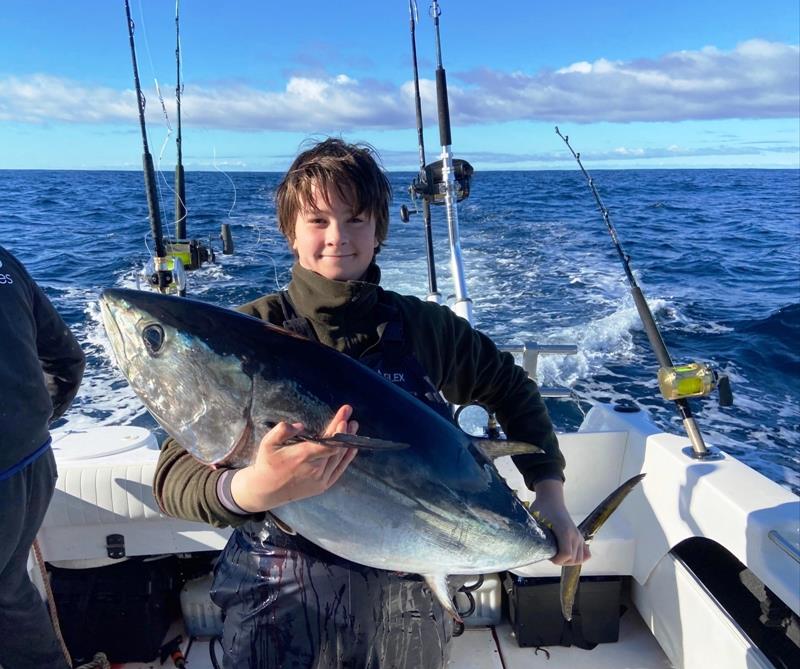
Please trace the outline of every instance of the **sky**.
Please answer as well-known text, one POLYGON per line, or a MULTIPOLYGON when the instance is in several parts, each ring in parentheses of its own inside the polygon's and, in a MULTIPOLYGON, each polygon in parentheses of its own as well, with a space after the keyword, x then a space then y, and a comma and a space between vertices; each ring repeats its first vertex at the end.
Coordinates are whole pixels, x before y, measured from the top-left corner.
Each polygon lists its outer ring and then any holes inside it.
MULTIPOLYGON (((573 157, 553 129, 558 125, 590 169, 665 168, 800 168, 800 4, 797 0, 541 1, 478 2, 474 0, 440 0, 441 48, 449 91, 453 153, 481 169, 574 169, 573 157)), ((180 5, 183 160, 186 170, 283 171, 308 137, 337 136, 374 145, 388 170, 416 170, 419 166, 414 106, 408 0, 304 0, 300 2, 184 0, 180 5)), ((0 169, 141 169, 142 150, 124 0, 3 0, 0 15, 0 169)), ((160 169, 172 169, 176 162, 175 0, 130 0, 140 78, 146 101, 149 149, 160 169)), ((434 78, 436 63, 435 34, 427 0, 419 1, 417 32, 427 162, 440 154, 434 78)))

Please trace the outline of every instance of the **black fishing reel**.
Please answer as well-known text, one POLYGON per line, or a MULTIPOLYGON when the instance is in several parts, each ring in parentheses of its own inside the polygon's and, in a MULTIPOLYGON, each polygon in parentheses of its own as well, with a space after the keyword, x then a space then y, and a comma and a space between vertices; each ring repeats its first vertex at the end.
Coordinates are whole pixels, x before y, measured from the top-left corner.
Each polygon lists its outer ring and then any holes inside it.
MULTIPOLYGON (((422 198, 431 204, 438 205, 445 203, 447 190, 447 182, 443 174, 443 161, 439 160, 426 166, 412 182, 408 191, 415 202, 418 198, 422 198)), ((453 170, 456 187, 456 202, 460 202, 469 196, 471 180, 474 170, 470 163, 462 159, 453 159, 453 170)), ((419 213, 418 208, 410 209, 403 204, 400 208, 400 217, 403 222, 408 222, 411 214, 419 213)))
POLYGON ((660 367, 658 373, 659 388, 663 397, 668 400, 676 400, 709 396, 716 389, 719 394, 719 406, 724 407, 730 407, 733 403, 733 397, 729 377, 721 373, 708 363, 694 362, 670 367, 660 367))

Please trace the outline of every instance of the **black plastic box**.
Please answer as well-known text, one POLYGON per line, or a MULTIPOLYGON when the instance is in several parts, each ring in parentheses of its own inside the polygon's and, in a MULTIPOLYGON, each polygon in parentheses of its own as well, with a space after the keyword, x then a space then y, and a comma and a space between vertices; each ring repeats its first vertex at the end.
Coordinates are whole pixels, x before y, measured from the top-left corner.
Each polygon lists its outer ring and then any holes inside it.
POLYGON ((89 662, 97 651, 103 651, 112 663, 122 662, 149 661, 159 656, 159 650, 170 625, 177 615, 179 608, 178 594, 180 586, 176 556, 148 560, 134 558, 112 565, 88 569, 69 569, 50 566, 51 584, 64 639, 75 664, 89 662))
POLYGON ((571 622, 565 621, 561 613, 559 577, 535 578, 520 577, 509 573, 503 581, 508 598, 509 615, 518 644, 522 647, 556 645, 590 648, 599 643, 617 642, 619 636, 619 628, 622 576, 582 576, 571 622))

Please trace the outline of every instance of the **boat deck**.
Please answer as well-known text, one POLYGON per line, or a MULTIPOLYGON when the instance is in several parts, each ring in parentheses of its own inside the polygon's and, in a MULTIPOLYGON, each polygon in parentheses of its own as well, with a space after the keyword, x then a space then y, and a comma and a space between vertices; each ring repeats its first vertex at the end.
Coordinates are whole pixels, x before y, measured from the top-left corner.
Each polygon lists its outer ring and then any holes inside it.
MULTIPOLYGON (((468 629, 454 640, 449 666, 453 669, 527 669, 544 666, 550 669, 672 669, 671 665, 658 644, 634 609, 629 609, 620 620, 620 639, 617 643, 601 644, 588 651, 572 647, 551 646, 539 648, 519 648, 510 627, 506 622, 498 626, 468 629)), ((194 640, 190 645, 185 641, 182 646, 186 652, 187 665, 193 669, 213 669, 207 641, 194 640)), ((124 665, 125 669, 168 669, 174 665, 168 660, 163 664, 157 659, 150 663, 129 663, 124 665)), ((181 632, 176 626, 167 636, 170 640, 181 632)), ((217 655, 220 667, 222 663, 221 651, 217 645, 217 655)))

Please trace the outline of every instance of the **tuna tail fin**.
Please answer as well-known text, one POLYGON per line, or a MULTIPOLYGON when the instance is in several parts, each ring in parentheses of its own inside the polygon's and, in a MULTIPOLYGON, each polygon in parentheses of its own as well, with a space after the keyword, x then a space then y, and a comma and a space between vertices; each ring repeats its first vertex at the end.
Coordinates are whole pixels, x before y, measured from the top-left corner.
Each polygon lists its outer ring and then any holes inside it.
POLYGON ((446 575, 440 574, 427 574, 422 576, 435 597, 440 603, 447 613, 458 623, 464 623, 455 606, 448 589, 446 575))
MULTIPOLYGON (((630 478, 607 497, 577 526, 585 541, 589 542, 603 524, 617 508, 638 483, 646 476, 642 473, 630 478)), ((560 595, 562 614, 566 621, 571 621, 575 599, 580 579, 581 565, 562 566, 560 588, 560 595)))

